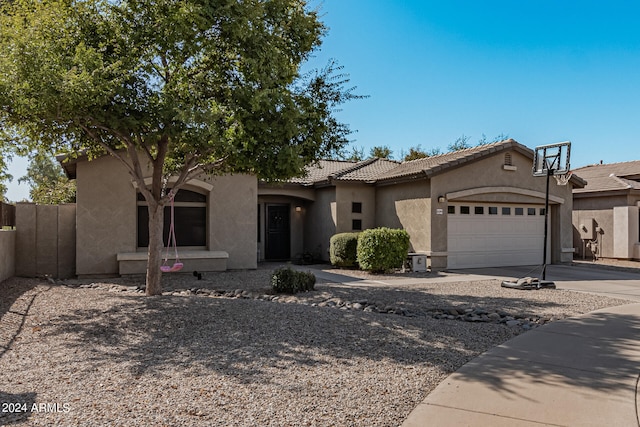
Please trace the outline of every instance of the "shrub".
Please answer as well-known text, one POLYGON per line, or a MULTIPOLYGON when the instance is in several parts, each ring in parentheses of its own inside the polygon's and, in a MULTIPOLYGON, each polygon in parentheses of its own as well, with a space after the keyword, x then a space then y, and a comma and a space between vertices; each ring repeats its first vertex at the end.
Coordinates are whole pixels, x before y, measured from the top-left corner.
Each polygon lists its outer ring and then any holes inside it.
POLYGON ((356 266, 357 260, 357 246, 359 233, 339 233, 332 236, 330 240, 330 261, 332 265, 340 267, 352 267, 356 266))
POLYGON ((294 270, 290 268, 281 268, 274 271, 271 277, 271 284, 274 291, 278 293, 285 293, 294 294, 298 292, 305 291, 303 292, 314 290, 314 287, 316 279, 314 274, 310 272, 303 272, 294 270))
POLYGON ((382 272, 401 267, 408 254, 410 236, 405 230, 399 229, 392 229, 384 228, 368 229, 359 234, 357 252, 357 260, 361 269, 376 272, 382 272))

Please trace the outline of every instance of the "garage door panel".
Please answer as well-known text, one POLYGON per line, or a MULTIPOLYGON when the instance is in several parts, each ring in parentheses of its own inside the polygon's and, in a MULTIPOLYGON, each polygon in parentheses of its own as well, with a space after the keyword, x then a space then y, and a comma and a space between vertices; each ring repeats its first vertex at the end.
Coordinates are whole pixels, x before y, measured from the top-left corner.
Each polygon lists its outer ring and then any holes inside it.
MULTIPOLYGON (((448 268, 467 268, 497 266, 510 266, 540 264, 542 260, 542 253, 544 226, 544 216, 538 215, 526 215, 528 206, 521 206, 525 215, 505 215, 471 214, 467 215, 455 214, 448 215, 448 268)), ((488 205, 477 204, 470 208, 473 213, 475 206, 484 206, 484 212, 488 213, 488 205)), ((514 205, 510 211, 515 213, 514 205)), ((461 212, 458 207, 455 212, 461 212)), ((503 212, 500 207, 498 211, 503 212)))

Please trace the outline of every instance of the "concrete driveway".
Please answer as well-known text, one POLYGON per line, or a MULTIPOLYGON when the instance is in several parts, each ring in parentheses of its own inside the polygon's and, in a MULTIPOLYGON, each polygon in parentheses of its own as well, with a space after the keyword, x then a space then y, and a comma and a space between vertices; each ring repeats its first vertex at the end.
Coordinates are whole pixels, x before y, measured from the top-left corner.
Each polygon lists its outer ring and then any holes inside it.
MULTIPOLYGON (((580 292, 586 292, 610 297, 640 301, 640 270, 628 269, 580 263, 573 265, 547 265, 546 279, 554 281, 558 289, 570 290, 580 292)), ((536 277, 541 278, 541 267, 527 266, 517 267, 486 268, 476 269, 452 270, 452 272, 477 276, 485 276, 489 278, 512 279, 526 277, 536 277)))
MULTIPOLYGON (((525 333, 492 349, 465 365, 446 379, 419 404, 404 422, 402 427, 517 426, 640 426, 640 303, 632 303, 600 310, 582 316, 561 320, 525 333)), ((640 301, 640 271, 580 264, 571 266, 561 265, 548 266, 546 279, 555 281, 557 288, 640 301)), ((525 267, 460 270, 455 272, 490 278, 502 278, 539 277, 540 271, 525 267)))

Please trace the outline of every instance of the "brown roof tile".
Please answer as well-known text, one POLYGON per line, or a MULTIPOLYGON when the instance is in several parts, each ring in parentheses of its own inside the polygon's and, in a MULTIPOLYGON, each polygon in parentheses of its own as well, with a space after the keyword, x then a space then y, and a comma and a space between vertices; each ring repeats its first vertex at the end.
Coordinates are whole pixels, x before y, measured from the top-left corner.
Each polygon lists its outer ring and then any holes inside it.
POLYGON ((431 176, 443 170, 501 151, 514 148, 533 157, 533 151, 512 139, 502 141, 478 146, 466 149, 420 159, 404 162, 388 172, 378 176, 378 180, 389 180, 422 174, 426 176, 431 176))
POLYGON ((587 185, 583 188, 578 188, 574 189, 574 193, 583 193, 609 191, 635 189, 640 189, 640 161, 630 161, 618 163, 590 165, 574 170, 575 174, 587 181, 587 185))

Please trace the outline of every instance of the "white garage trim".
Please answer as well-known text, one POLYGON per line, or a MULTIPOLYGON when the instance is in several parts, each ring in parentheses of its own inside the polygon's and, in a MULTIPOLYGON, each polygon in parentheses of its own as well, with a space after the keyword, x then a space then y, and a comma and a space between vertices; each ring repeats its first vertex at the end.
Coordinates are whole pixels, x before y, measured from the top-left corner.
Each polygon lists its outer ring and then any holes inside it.
MULTIPOLYGON (((544 235, 544 206, 536 204, 472 203, 461 202, 449 204, 447 218, 447 268, 471 268, 528 265, 537 265, 542 263, 542 258, 544 235)), ((548 251, 551 245, 547 245, 548 251)))
MULTIPOLYGON (((540 198, 543 202, 545 199, 545 193, 536 191, 514 187, 500 186, 502 187, 482 187, 454 192, 448 193, 445 196, 448 201, 454 201, 461 198, 483 194, 508 193, 540 198)), ((564 204, 565 202, 564 198, 552 195, 549 195, 550 202, 564 204)))

